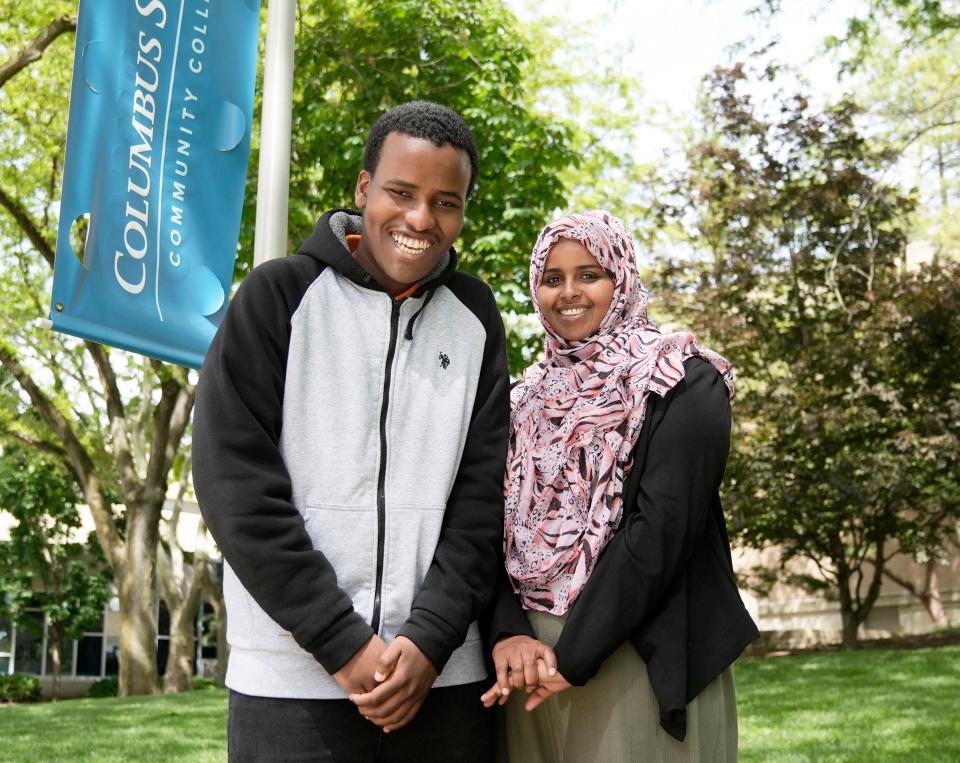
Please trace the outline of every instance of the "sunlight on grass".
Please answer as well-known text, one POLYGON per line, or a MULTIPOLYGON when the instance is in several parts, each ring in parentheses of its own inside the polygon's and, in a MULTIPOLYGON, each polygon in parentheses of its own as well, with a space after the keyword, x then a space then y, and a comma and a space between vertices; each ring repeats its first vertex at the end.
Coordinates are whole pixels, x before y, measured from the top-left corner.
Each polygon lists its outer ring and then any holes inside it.
MULTIPOLYGON (((853 653, 822 653, 788 657, 741 660, 736 669, 740 722, 741 760, 746 762, 787 763, 918 761, 960 761, 960 646, 910 651, 865 650, 853 653)), ((0 758, 11 763, 38 763, 42 761, 224 761, 226 757, 226 692, 209 690, 180 695, 124 699, 80 700, 0 708, 0 758)))
POLYGON ((741 751, 741 760, 786 763, 813 761, 960 761, 960 661, 960 646, 912 651, 868 650, 851 653, 831 652, 790 657, 742 660, 737 666, 741 751))
POLYGON ((11 763, 36 763, 40 761, 186 761, 209 762, 226 760, 226 695, 224 691, 206 690, 179 695, 122 699, 88 699, 0 708, 0 757, 11 763))

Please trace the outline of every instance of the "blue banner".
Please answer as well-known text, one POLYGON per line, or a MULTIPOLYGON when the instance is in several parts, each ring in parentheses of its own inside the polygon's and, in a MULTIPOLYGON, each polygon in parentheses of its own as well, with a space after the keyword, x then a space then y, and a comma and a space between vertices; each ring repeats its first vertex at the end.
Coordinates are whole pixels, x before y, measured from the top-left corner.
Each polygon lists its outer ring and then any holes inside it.
POLYGON ((80 0, 61 206, 50 317, 55 330, 190 367, 199 367, 226 309, 235 260, 250 142, 259 27, 259 0, 80 0), (78 218, 87 218, 87 232, 82 254, 71 245, 71 230, 78 218))

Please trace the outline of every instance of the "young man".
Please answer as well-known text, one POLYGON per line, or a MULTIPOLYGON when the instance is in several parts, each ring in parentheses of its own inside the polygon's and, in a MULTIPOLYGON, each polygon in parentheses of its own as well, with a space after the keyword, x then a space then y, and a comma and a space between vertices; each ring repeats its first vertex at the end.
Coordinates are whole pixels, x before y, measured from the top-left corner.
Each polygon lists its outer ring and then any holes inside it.
POLYGON ((265 263, 251 272, 239 289, 206 357, 198 389, 193 434, 194 484, 204 518, 223 554, 230 652, 228 745, 231 760, 485 760, 490 756, 491 724, 480 703, 486 669, 475 618, 493 592, 502 533, 502 488, 509 410, 504 328, 491 292, 482 282, 456 271, 454 243, 463 225, 465 205, 477 173, 477 150, 469 128, 455 112, 431 102, 410 102, 384 113, 372 129, 354 194, 358 212, 336 209, 324 215, 297 255, 265 263))

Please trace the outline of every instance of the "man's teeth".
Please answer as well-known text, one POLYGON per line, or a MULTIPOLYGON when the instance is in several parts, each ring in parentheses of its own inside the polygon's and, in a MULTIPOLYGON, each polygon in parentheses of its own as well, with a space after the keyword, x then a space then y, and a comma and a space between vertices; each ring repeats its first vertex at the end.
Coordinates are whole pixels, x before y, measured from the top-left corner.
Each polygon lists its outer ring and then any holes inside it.
POLYGON ((560 314, 564 316, 574 316, 583 314, 587 311, 587 307, 577 307, 575 308, 565 308, 559 310, 560 314))
POLYGON ((394 234, 392 237, 397 246, 410 253, 417 254, 424 252, 430 246, 429 242, 414 239, 399 235, 394 234))

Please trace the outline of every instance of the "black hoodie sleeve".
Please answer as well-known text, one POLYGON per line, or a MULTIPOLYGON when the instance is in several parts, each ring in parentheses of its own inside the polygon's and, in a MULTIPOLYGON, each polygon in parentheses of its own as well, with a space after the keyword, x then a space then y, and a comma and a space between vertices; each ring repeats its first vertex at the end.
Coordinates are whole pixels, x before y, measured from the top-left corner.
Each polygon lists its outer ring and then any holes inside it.
POLYGON ((470 424, 456 478, 447 502, 441 533, 431 566, 413 603, 409 617, 398 633, 412 639, 440 673, 454 650, 463 643, 468 628, 488 603, 494 590, 503 529, 503 486, 509 418, 509 379, 506 362, 504 329, 493 295, 485 285, 471 279, 466 284, 452 285, 454 291, 480 318, 486 329, 484 355, 470 424))
POLYGON ((590 577, 570 612, 555 648, 560 673, 574 685, 583 685, 596 673, 603 661, 628 639, 655 610, 668 586, 690 558, 695 542, 704 527, 724 473, 730 438, 730 408, 726 386, 714 366, 693 358, 685 363, 686 377, 662 399, 653 399, 640 437, 649 436, 646 461, 631 478, 640 480, 638 505, 604 549, 590 577))
POLYGON ((338 586, 335 571, 323 554, 313 548, 302 517, 293 504, 290 478, 279 449, 286 364, 290 332, 290 318, 318 269, 307 258, 293 257, 266 263, 254 269, 240 287, 207 354, 198 385, 193 428, 193 482, 203 518, 228 564, 257 603, 332 675, 372 636, 372 629, 354 610, 350 597, 338 586))

